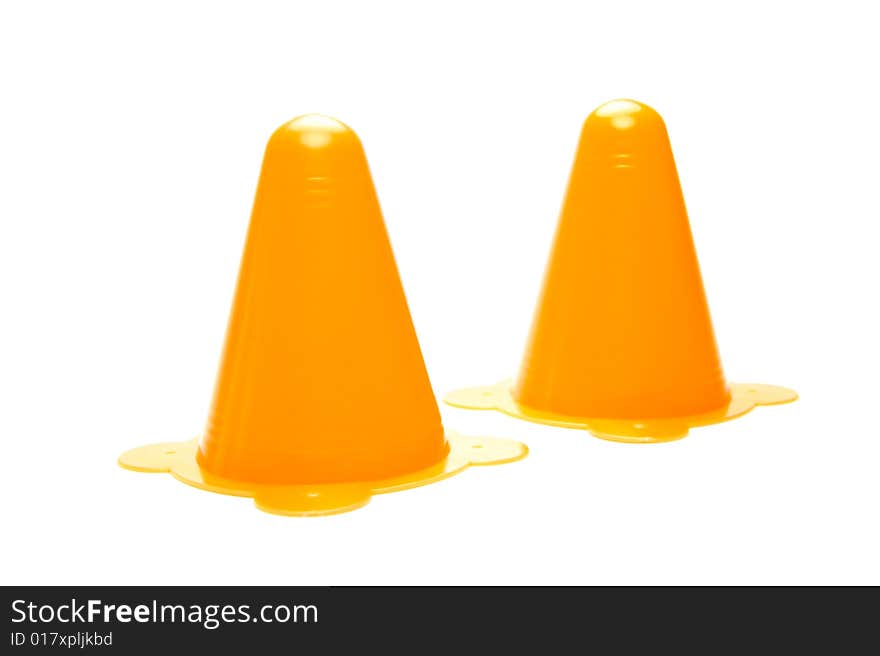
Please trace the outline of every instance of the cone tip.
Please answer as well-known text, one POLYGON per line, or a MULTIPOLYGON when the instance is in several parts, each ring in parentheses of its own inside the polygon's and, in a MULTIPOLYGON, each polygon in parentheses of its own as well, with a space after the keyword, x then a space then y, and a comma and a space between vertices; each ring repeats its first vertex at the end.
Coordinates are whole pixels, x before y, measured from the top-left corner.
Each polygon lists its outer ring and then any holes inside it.
POLYGON ((659 114, 652 108, 646 104, 630 99, 625 98, 610 101, 601 105, 592 112, 588 118, 588 122, 599 121, 610 124, 610 126, 619 130, 626 130, 641 124, 663 122, 659 114))
POLYGON ((306 114, 293 119, 279 127, 272 136, 272 141, 280 141, 291 142, 299 146, 316 149, 320 149, 335 143, 350 141, 358 142, 358 138, 352 129, 337 119, 321 114, 306 114))

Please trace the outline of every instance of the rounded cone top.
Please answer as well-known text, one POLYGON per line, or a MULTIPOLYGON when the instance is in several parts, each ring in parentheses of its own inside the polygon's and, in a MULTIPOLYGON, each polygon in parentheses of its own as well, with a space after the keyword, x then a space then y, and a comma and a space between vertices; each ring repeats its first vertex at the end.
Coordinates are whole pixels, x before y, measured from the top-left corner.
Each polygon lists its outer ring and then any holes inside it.
POLYGON ((309 114, 295 118, 279 127, 273 135, 270 144, 286 143, 293 147, 303 147, 309 149, 319 150, 330 147, 359 143, 358 139, 353 130, 337 119, 319 114, 309 114))
POLYGON ((513 394, 519 403, 537 410, 578 417, 601 418, 658 418, 697 414, 725 406, 730 397, 722 371, 679 181, 664 122, 656 111, 644 104, 625 99, 605 103, 588 116, 583 129, 523 364, 513 394))
POLYGON ((204 470, 221 478, 270 484, 329 483, 386 479, 433 466, 443 460, 448 449, 436 404, 413 327, 363 149, 355 133, 338 120, 311 114, 282 125, 269 139, 255 200, 211 413, 197 459, 204 470))
POLYGON ((369 173, 360 140, 352 129, 337 119, 319 114, 310 114, 295 118, 279 127, 272 135, 267 145, 263 171, 263 175, 270 175, 277 171, 288 174, 288 183, 293 185, 322 177, 347 177, 369 173), (296 166, 296 172, 290 170, 290 166, 296 166))
POLYGON ((595 109, 588 117, 588 121, 597 122, 605 122, 613 129, 622 131, 643 128, 657 124, 662 125, 663 121, 659 114, 652 108, 645 104, 629 99, 620 99, 607 102, 595 109))
POLYGON ((588 145, 590 151, 586 154, 600 158, 602 163, 612 166, 634 164, 636 156, 643 162, 656 158, 668 159, 668 164, 664 163, 659 165, 675 168, 672 161, 665 124, 661 116, 650 106, 630 99, 619 99, 605 103, 593 111, 585 122, 582 133, 582 144, 588 145))

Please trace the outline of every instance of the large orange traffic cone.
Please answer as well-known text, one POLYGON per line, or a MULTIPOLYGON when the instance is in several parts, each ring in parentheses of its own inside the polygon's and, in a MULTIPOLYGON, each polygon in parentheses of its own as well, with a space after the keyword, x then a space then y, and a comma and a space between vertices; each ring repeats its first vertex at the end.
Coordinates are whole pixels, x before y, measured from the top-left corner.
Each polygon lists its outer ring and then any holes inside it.
POLYGON ((629 100, 616 100, 601 106, 586 118, 524 359, 516 383, 456 392, 446 400, 456 406, 500 409, 519 417, 556 424, 586 427, 599 436, 624 441, 662 441, 684 436, 690 426, 730 419, 757 405, 795 400, 796 394, 781 387, 727 385, 722 369, 681 190, 664 122, 651 107, 629 100))
POLYGON ((201 441, 145 447, 122 455, 121 464, 132 469, 170 471, 184 481, 210 490, 255 497, 261 509, 287 514, 318 514, 347 510, 365 503, 373 493, 426 483, 449 475, 467 465, 508 461, 526 454, 523 445, 503 440, 462 438, 444 431, 403 292, 363 150, 355 132, 332 118, 314 115, 297 118, 278 129, 269 141, 259 182, 211 412, 201 441))

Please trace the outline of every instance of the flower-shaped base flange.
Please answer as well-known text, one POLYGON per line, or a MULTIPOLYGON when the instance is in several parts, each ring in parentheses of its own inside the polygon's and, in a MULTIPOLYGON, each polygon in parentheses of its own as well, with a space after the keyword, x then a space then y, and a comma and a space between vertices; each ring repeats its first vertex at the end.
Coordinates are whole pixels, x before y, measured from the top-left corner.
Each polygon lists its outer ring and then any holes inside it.
POLYGON ((296 516, 310 516, 336 514, 356 509, 367 504, 373 495, 408 489, 445 479, 471 466, 492 465, 516 461, 526 456, 528 451, 525 445, 511 440, 483 437, 468 437, 446 431, 450 449, 448 456, 435 466, 409 474, 379 481, 318 484, 264 485, 219 478, 201 469, 196 460, 198 440, 152 444, 130 450, 120 456, 119 463, 122 467, 134 471, 156 473, 167 472, 180 481, 197 488, 223 494, 253 498, 258 508, 269 513, 296 516))
POLYGON ((516 402, 511 394, 511 381, 507 380, 492 386, 468 388, 452 392, 443 400, 451 406, 468 409, 497 410, 514 417, 534 422, 563 427, 584 429, 603 439, 621 442, 640 443, 664 442, 684 438, 688 433, 690 428, 723 422, 743 415, 760 405, 773 405, 791 402, 798 398, 797 393, 787 388, 760 384, 730 384, 731 401, 726 405, 714 411, 702 414, 675 418, 613 419, 571 417, 527 408, 516 402))

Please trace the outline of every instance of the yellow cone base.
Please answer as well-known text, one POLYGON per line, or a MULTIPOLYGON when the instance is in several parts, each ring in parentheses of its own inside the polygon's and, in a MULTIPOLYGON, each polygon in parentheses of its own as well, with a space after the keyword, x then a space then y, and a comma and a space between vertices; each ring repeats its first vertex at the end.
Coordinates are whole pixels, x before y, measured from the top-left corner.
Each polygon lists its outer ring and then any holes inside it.
POLYGON ((719 423, 744 415, 758 405, 774 405, 792 402, 798 398, 797 392, 783 387, 757 384, 730 384, 731 401, 725 406, 712 412, 692 416, 656 419, 635 419, 629 420, 571 417, 534 410, 518 404, 512 397, 510 379, 493 386, 469 388, 450 393, 444 400, 448 405, 467 409, 496 410, 520 419, 561 427, 585 429, 597 437, 612 441, 632 443, 647 443, 666 442, 684 438, 688 433, 690 428, 719 423))
POLYGON ((200 489, 227 495, 253 498, 257 508, 269 513, 292 516, 314 516, 335 514, 354 510, 367 504, 373 495, 409 489, 445 479, 471 466, 500 464, 517 461, 525 457, 529 451, 525 445, 511 440, 482 437, 466 437, 447 431, 450 452, 444 460, 433 467, 395 478, 369 482, 291 485, 264 485, 234 481, 213 476, 201 469, 196 460, 198 440, 152 444, 127 451, 119 457, 119 465, 126 469, 150 473, 169 473, 177 480, 200 489))

